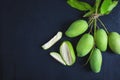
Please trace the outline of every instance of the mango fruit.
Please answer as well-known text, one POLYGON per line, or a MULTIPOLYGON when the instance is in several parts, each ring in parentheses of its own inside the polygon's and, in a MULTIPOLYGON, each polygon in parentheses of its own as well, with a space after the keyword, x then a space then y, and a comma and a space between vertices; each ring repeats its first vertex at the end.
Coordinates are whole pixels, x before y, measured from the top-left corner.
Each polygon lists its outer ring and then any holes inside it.
POLYGON ((95 41, 97 48, 98 48, 102 51, 106 51, 108 42, 108 38, 107 34, 104 29, 98 29, 96 32, 95 37, 95 41))
POLYGON ((117 54, 120 54, 120 37, 119 33, 115 32, 113 32, 109 33, 109 37, 108 35, 109 41, 109 46, 111 50, 117 54))
POLYGON ((43 49, 46 50, 50 48, 62 38, 62 34, 63 34, 60 30, 56 35, 47 42, 44 44, 42 46, 43 49))
POLYGON ((92 35, 88 33, 87 33, 85 34, 84 34, 78 42, 77 45, 76 49, 77 53, 78 58, 79 57, 82 57, 88 54, 93 47, 94 45, 94 40, 92 35))
POLYGON ((62 57, 66 64, 66 65, 70 66, 75 63, 76 59, 75 53, 72 45, 70 41, 65 41, 61 44, 60 48, 60 52, 61 56, 62 57))
POLYGON ((88 29, 88 25, 87 21, 83 20, 77 20, 73 22, 70 26, 65 33, 67 37, 74 37, 78 36, 83 33, 88 29))
POLYGON ((100 50, 96 48, 95 48, 92 53, 91 57, 90 58, 90 66, 93 72, 98 73, 100 72, 102 64, 102 55, 100 50))

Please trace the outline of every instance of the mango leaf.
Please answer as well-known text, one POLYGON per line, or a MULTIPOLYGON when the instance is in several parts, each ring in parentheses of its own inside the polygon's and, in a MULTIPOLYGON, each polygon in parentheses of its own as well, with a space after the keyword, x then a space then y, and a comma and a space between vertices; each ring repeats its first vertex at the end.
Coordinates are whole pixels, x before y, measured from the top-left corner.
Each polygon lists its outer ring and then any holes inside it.
POLYGON ((81 11, 87 11, 92 9, 91 5, 88 4, 88 3, 76 0, 67 0, 67 3, 72 7, 81 11))
POLYGON ((101 0, 96 0, 95 5, 96 10, 97 12, 101 3, 101 0))
POLYGON ((113 1, 113 3, 109 6, 107 14, 108 14, 117 6, 118 2, 119 1, 113 1))
POLYGON ((103 15, 107 13, 108 11, 109 6, 112 4, 112 0, 104 0, 102 4, 100 9, 100 13, 103 15))

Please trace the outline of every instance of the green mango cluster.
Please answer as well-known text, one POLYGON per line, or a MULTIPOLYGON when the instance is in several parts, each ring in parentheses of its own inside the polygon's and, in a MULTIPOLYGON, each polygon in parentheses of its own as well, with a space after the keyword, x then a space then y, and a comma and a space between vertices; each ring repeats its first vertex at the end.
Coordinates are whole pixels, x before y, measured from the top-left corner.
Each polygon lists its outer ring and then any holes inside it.
MULTIPOLYGON (((110 50, 111 48, 111 51, 117 54, 120 54, 120 34, 116 32, 109 32, 104 24, 99 17, 104 15, 108 15, 113 9, 114 8, 115 8, 118 3, 118 1, 116 0, 115 1, 109 0, 96 0, 94 6, 92 6, 89 4, 88 3, 76 0, 67 0, 67 2, 71 7, 76 9, 80 11, 87 11, 83 17, 89 17, 88 20, 79 19, 71 23, 71 24, 67 30, 66 29, 65 35, 68 37, 72 38, 76 37, 80 37, 80 38, 76 46, 75 46, 78 58, 79 57, 84 57, 89 54, 89 57, 86 63, 90 63, 91 70, 96 73, 98 73, 101 71, 102 65, 102 52, 105 52, 109 46, 110 50), (99 21, 100 25, 97 24, 99 21), (102 29, 101 27, 102 25, 102 29)), ((59 53, 55 52, 51 52, 50 55, 59 62, 63 64, 64 65, 70 66, 74 64, 76 60, 75 52, 71 42, 69 41, 63 41, 60 47, 60 49, 59 53)), ((53 45, 59 40, 60 40, 62 36, 62 32, 60 32, 55 36, 48 42, 44 45, 43 46, 42 45, 43 49, 47 49, 51 47, 53 45)))
POLYGON ((88 3, 82 1, 76 0, 67 0, 68 5, 72 6, 71 7, 76 9, 80 11, 87 11, 87 13, 85 13, 83 17, 89 17, 89 21, 88 22, 85 20, 77 20, 72 23, 65 33, 67 37, 74 38, 72 37, 77 37, 81 35, 82 35, 77 44, 76 47, 77 56, 79 57, 83 57, 89 54, 90 52, 90 55, 87 61, 87 62, 89 61, 91 69, 93 72, 97 73, 101 71, 102 63, 102 52, 104 52, 106 51, 108 46, 114 53, 119 54, 120 54, 120 37, 119 33, 115 32, 109 32, 104 24, 99 18, 101 16, 110 14, 115 7, 117 6, 118 2, 117 0, 114 1, 110 0, 95 0, 95 2, 94 6, 92 6, 88 3), (103 28, 100 27, 97 23, 98 21, 102 26, 103 28), (85 33, 88 29, 89 29, 89 32, 85 33))
POLYGON ((77 20, 73 22, 70 26, 65 33, 67 37, 73 37, 71 38, 76 37, 82 35, 82 36, 79 40, 76 46, 76 50, 78 58, 79 57, 83 57, 90 53, 91 52, 90 60, 89 60, 92 71, 96 73, 100 72, 102 64, 102 56, 101 52, 105 52, 107 50, 108 44, 110 48, 110 49, 117 54, 120 54, 120 35, 116 32, 111 32, 107 34, 107 32, 103 29, 102 28, 98 29, 94 32, 95 34, 93 35, 89 33, 85 33, 88 28, 88 24, 87 21, 83 20, 77 20))

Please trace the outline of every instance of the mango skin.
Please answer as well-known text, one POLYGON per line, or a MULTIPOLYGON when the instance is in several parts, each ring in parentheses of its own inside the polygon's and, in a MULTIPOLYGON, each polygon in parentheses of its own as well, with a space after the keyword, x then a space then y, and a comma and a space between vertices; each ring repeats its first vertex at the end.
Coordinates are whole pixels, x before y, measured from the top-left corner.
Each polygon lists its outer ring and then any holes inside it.
POLYGON ((98 29, 96 32, 95 37, 95 41, 97 48, 98 48, 102 51, 106 51, 108 42, 108 38, 107 34, 104 29, 98 29))
POLYGON ((109 41, 109 46, 111 50, 117 54, 120 54, 120 35, 116 32, 113 32, 109 33, 109 37, 108 35, 109 41))
POLYGON ((90 66, 93 72, 98 73, 100 72, 102 64, 102 58, 101 51, 98 49, 96 47, 93 51, 93 52, 90 58, 90 66))
POLYGON ((88 54, 93 47, 94 44, 94 40, 92 35, 87 33, 83 35, 79 41, 76 48, 77 54, 78 57, 82 57, 88 54))
POLYGON ((70 38, 78 36, 83 33, 88 29, 88 23, 84 20, 77 20, 73 22, 70 26, 65 33, 65 35, 68 37, 72 37, 70 38))

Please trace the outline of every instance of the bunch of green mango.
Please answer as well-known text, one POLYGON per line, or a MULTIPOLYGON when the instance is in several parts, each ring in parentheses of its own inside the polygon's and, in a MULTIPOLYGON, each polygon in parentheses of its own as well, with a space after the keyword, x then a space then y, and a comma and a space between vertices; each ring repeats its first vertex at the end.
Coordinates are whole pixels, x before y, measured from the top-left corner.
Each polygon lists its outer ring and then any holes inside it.
MULTIPOLYGON (((98 73, 101 71, 102 63, 102 52, 105 52, 107 49, 108 47, 108 45, 112 52, 113 52, 117 54, 120 54, 120 34, 116 32, 109 32, 104 24, 99 17, 101 16, 110 14, 115 7, 117 6, 118 2, 118 0, 95 0, 95 2, 94 6, 92 6, 86 2, 85 2, 78 0, 67 0, 67 2, 71 7, 76 9, 80 11, 86 11, 86 12, 83 17, 89 17, 88 19, 89 21, 87 22, 86 20, 80 19, 77 20, 72 22, 68 29, 66 30, 65 35, 68 37, 72 38, 81 36, 76 46, 76 51, 74 51, 74 47, 73 47, 71 42, 69 41, 63 41, 60 47, 60 54, 56 52, 51 52, 50 55, 59 62, 63 64, 64 65, 70 66, 74 64, 76 60, 75 52, 77 52, 77 56, 79 57, 83 57, 89 54, 89 58, 88 58, 87 62, 89 61, 91 69, 93 72, 98 73), (101 24, 103 28, 99 27, 99 26, 97 23, 97 21, 101 24), (88 31, 90 32, 87 32, 88 31)), ((62 32, 58 32, 52 39, 42 46, 43 49, 48 49, 52 46, 59 40, 62 38, 62 32)))
POLYGON ((77 56, 79 57, 83 57, 90 53, 91 51, 90 62, 89 60, 91 68, 93 72, 97 73, 100 72, 102 64, 102 56, 101 52, 105 52, 107 49, 109 43, 109 46, 113 52, 117 53, 115 54, 120 54, 120 35, 116 32, 111 32, 107 34, 107 32, 103 29, 101 28, 96 30, 95 35, 93 35, 89 33, 84 33, 86 32, 88 28, 88 24, 87 21, 83 20, 77 20, 73 22, 70 26, 65 33, 67 37, 72 37, 70 38, 76 37, 82 35, 77 44, 76 47, 77 56))

